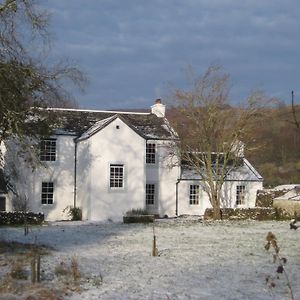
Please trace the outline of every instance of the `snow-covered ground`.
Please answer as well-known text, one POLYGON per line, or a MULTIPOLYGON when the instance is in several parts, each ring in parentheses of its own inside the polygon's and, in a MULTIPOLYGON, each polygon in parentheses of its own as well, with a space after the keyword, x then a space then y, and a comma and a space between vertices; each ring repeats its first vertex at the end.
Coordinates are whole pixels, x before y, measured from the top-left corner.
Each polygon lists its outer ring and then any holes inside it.
POLYGON ((157 237, 158 257, 151 257, 153 233, 153 225, 141 224, 130 224, 69 222, 53 223, 48 226, 32 228, 28 236, 24 236, 23 228, 0 228, 0 238, 5 240, 49 245, 54 248, 50 255, 42 257, 43 276, 53 281, 58 280, 54 273, 55 266, 62 262, 69 262, 72 256, 76 256, 82 276, 81 294, 74 293, 67 299, 191 299, 253 299, 257 300, 276 299, 290 299, 284 277, 280 273, 280 278, 276 280, 276 284, 271 293, 266 284, 266 278, 270 275, 276 277, 277 264, 273 264, 273 255, 264 249, 267 234, 270 230, 276 235, 280 249, 280 254, 287 258, 286 270, 296 299, 300 299, 300 230, 290 230, 288 222, 266 222, 246 221, 202 223, 196 218, 180 218, 178 219, 160 220, 155 223, 155 233, 157 237), (103 283, 92 281, 102 277, 103 283))

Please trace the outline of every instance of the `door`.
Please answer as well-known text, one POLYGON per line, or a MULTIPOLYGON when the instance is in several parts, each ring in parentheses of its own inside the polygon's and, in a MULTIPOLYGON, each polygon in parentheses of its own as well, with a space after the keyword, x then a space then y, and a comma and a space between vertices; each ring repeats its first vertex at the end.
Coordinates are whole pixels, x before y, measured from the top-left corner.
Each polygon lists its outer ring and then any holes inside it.
POLYGON ((6 209, 6 197, 2 196, 0 196, 0 211, 5 211, 6 209))

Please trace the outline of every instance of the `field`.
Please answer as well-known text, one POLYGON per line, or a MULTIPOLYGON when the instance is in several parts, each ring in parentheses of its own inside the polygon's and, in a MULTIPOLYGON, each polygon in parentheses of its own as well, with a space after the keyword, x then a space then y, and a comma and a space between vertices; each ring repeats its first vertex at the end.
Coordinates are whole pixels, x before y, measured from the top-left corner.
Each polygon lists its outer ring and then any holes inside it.
POLYGON ((0 238, 2 245, 0 252, 0 272, 1 278, 0 299, 79 299, 253 299, 257 300, 276 299, 291 299, 284 274, 276 273, 278 262, 273 263, 272 249, 265 251, 266 237, 269 231, 275 233, 280 250, 279 254, 288 259, 285 266, 295 299, 300 299, 300 230, 290 230, 288 222, 223 221, 217 222, 202 222, 195 218, 177 218, 179 219, 160 220, 155 223, 155 234, 157 238, 158 257, 151 257, 153 234, 153 225, 111 223, 61 222, 51 223, 47 226, 31 227, 28 235, 24 237, 24 228, 0 227, 0 238), (25 273, 30 271, 26 264, 28 256, 24 245, 10 243, 14 241, 26 244, 44 245, 41 261, 41 284, 30 285, 30 278, 21 280, 11 279, 7 274, 11 272, 12 263, 23 257, 25 273), (267 287, 273 282, 275 287, 267 287))

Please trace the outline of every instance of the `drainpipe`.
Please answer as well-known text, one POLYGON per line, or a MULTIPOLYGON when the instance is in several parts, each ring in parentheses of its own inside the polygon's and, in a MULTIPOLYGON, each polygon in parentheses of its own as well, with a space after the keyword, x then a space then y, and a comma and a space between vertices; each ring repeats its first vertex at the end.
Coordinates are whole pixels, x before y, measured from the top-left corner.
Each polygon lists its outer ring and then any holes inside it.
POLYGON ((176 183, 176 204, 175 213, 177 217, 178 215, 178 186, 181 180, 182 174, 181 163, 179 166, 178 175, 179 175, 177 180, 176 183))
POLYGON ((77 193, 77 142, 75 138, 74 140, 75 145, 74 149, 75 153, 74 151, 74 208, 76 207, 77 193))
POLYGON ((180 183, 180 179, 177 179, 176 186, 176 206, 175 213, 178 218, 178 184, 180 183))

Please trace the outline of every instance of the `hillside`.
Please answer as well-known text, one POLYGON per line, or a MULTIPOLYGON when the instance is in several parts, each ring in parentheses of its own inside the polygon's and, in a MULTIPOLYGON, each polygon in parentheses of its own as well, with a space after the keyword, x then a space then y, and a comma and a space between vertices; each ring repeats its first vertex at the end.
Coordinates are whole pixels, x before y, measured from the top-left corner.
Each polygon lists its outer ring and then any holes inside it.
MULTIPOLYGON (((294 122, 291 106, 279 106, 265 111, 264 115, 255 126, 252 140, 244 141, 246 145, 246 156, 255 166, 264 178, 264 184, 266 187, 270 187, 282 184, 296 183, 300 183, 300 128, 298 128, 294 122)), ((178 110, 177 112, 175 107, 167 111, 167 116, 171 123, 176 121, 179 117, 178 110)), ((298 120, 300 121, 300 107, 299 105, 295 107, 298 120)))

